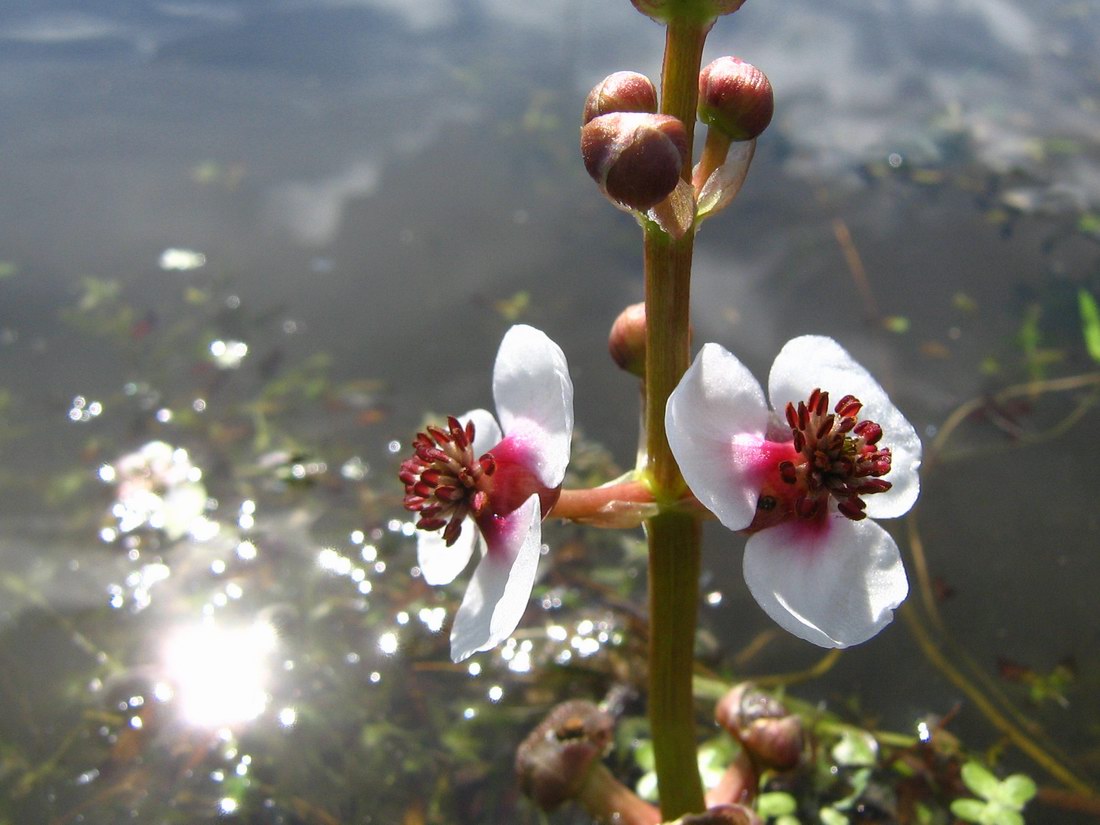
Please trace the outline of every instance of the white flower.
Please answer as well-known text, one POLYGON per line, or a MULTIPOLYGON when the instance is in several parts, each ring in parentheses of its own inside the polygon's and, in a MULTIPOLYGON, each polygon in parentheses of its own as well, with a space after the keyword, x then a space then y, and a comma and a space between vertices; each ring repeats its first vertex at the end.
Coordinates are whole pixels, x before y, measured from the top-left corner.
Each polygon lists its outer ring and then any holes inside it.
POLYGON ((486 410, 476 409, 448 421, 447 427, 429 427, 414 440, 415 455, 402 464, 400 476, 406 487, 405 507, 419 513, 418 562, 427 583, 435 585, 450 583, 466 567, 477 546, 480 558, 452 625, 451 656, 457 662, 500 643, 514 631, 528 603, 541 550, 541 521, 558 497, 569 457, 573 423, 573 388, 564 354, 544 333, 525 324, 511 327, 502 341, 494 367, 493 392, 501 424, 486 410))
POLYGON ((744 576, 752 594, 769 616, 793 634, 824 647, 847 647, 871 638, 892 620, 894 609, 907 597, 908 585, 898 548, 891 536, 870 518, 893 518, 908 512, 918 496, 921 444, 915 431, 873 377, 833 340, 822 336, 803 336, 787 343, 776 358, 769 377, 770 411, 759 383, 736 357, 717 344, 706 344, 669 398, 665 424, 670 447, 692 492, 728 529, 750 533, 744 556, 744 576), (830 410, 829 396, 838 400, 830 410))

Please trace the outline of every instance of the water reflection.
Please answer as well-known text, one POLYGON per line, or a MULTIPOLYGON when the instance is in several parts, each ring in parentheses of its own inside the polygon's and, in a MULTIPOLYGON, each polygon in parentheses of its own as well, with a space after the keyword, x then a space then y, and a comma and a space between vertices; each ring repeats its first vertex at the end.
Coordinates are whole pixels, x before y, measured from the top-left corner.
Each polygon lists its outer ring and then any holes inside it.
POLYGON ((195 625, 178 629, 166 639, 163 650, 165 678, 171 687, 181 718, 192 725, 213 729, 236 726, 255 719, 264 712, 270 699, 271 659, 278 646, 278 635, 274 626, 262 621, 240 626, 220 625, 211 620, 195 625))

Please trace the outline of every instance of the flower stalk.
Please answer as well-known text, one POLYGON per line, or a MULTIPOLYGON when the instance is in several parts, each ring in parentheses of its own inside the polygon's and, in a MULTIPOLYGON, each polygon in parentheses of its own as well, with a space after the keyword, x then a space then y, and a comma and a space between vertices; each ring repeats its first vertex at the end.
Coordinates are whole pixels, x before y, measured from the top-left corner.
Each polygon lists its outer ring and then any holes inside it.
MULTIPOLYGON (((651 627, 649 657, 649 711, 662 816, 667 820, 704 810, 704 795, 697 765, 692 679, 701 549, 701 530, 698 518, 667 509, 646 521, 649 556, 649 606, 651 627)), ((655 224, 647 223, 644 232, 645 296, 647 325, 645 386, 646 470, 657 504, 666 507, 681 498, 685 490, 684 480, 668 445, 664 421, 667 399, 690 364, 689 300, 694 228, 689 228, 680 238, 672 238, 655 224)), ((702 50, 711 23, 676 18, 668 24, 662 76, 661 112, 679 118, 687 132, 688 157, 682 169, 683 180, 691 181, 691 141, 695 121, 702 50)))

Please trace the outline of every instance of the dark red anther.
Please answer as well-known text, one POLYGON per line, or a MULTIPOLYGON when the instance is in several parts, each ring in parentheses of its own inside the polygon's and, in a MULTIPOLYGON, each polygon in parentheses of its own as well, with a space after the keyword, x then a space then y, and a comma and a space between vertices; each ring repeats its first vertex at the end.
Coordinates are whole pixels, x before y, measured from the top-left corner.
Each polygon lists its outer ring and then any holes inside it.
MULTIPOLYGON (((461 532, 462 519, 453 518, 447 524, 443 531, 442 536, 446 546, 450 547, 456 542, 461 532)), ((437 527, 433 528, 422 528, 425 529, 439 529, 437 527)))
POLYGON ((836 432, 842 435, 849 433, 857 426, 858 420, 854 417, 842 417, 836 427, 836 432))
POLYGON ((799 428, 799 420, 794 403, 789 402, 786 406, 785 414, 788 425, 794 430, 799 428))
POLYGON ((857 421, 863 406, 856 396, 846 395, 835 405, 835 412, 829 413, 829 393, 818 388, 812 391, 805 402, 787 403, 785 417, 792 430, 792 446, 798 457, 794 460, 783 460, 778 467, 779 476, 785 483, 802 487, 794 508, 796 515, 808 519, 818 516, 829 497, 836 499, 839 512, 857 521, 865 517, 865 503, 858 497, 890 490, 890 484, 877 478, 888 473, 891 466, 890 449, 875 446, 883 435, 881 427, 873 421, 857 421))
POLYGON ((821 392, 820 388, 815 388, 811 393, 807 402, 806 405, 809 410, 816 411, 817 406, 821 396, 821 392))
POLYGON ((841 513, 850 519, 858 521, 866 518, 866 513, 863 511, 866 505, 860 498, 848 498, 839 502, 838 509, 841 513))
POLYGON ((801 452, 805 449, 806 443, 806 439, 804 433, 801 429, 793 429, 793 445, 796 452, 801 452))
POLYGON ((834 409, 837 414, 846 418, 856 417, 862 408, 862 404, 854 395, 846 395, 837 403, 834 409))
POLYGON ((892 488, 892 483, 878 478, 872 478, 862 482, 856 486, 855 490, 859 495, 884 492, 892 488))
POLYGON ((874 445, 881 439, 883 433, 881 428, 877 423, 868 420, 859 422, 854 429, 854 433, 862 438, 867 444, 874 445))
POLYGON ((455 417, 448 417, 449 433, 455 444, 460 449, 465 450, 469 445, 471 439, 467 438, 467 433, 455 417))
POLYGON ((805 430, 808 424, 809 419, 809 415, 806 403, 801 401, 798 403, 797 428, 800 430, 805 430))

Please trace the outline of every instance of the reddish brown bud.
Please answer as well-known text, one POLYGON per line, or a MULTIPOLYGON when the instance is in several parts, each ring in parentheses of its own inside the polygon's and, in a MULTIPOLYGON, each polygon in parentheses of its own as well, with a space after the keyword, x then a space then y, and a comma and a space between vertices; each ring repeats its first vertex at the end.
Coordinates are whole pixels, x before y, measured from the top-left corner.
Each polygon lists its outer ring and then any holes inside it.
POLYGON ((707 65, 699 75, 698 119, 708 126, 719 130, 735 141, 751 140, 764 131, 771 121, 774 110, 774 97, 770 82, 764 73, 752 65, 734 57, 722 57, 707 65))
POLYGON ((779 770, 786 770, 795 766, 801 757, 803 741, 801 721, 796 715, 790 714, 782 703, 761 691, 750 683, 744 683, 731 689, 717 704, 715 713, 716 721, 737 739, 753 761, 761 765, 779 770))
POLYGON ((763 820, 752 809, 739 804, 723 804, 708 808, 704 813, 685 816, 671 825, 763 825, 763 820))
POLYGON ((551 811, 580 792, 590 771, 611 744, 614 720, 592 703, 581 699, 558 704, 519 746, 516 757, 516 771, 522 791, 544 810, 551 811))
POLYGON ((609 198, 631 209, 644 211, 666 199, 679 182, 681 170, 687 158, 687 137, 683 124, 673 116, 646 113, 619 112, 598 116, 584 125, 581 132, 581 151, 586 169, 609 198))
MULTIPOLYGON (((684 13, 686 3, 682 0, 631 0, 636 9, 647 16, 659 22, 666 23, 676 16, 677 12, 684 13)), ((735 12, 742 6, 745 0, 699 0, 690 4, 690 11, 707 17, 714 18, 735 12)))
POLYGON ((645 371, 646 323, 645 303, 639 303, 630 306, 623 310, 614 322, 609 335, 609 351, 612 358, 620 368, 639 377, 644 377, 645 371))
POLYGON ((620 71, 610 75, 592 89, 585 101, 582 124, 602 115, 619 112, 656 113, 658 106, 657 92, 652 82, 644 75, 629 71, 620 71))

